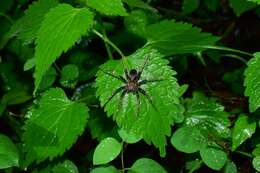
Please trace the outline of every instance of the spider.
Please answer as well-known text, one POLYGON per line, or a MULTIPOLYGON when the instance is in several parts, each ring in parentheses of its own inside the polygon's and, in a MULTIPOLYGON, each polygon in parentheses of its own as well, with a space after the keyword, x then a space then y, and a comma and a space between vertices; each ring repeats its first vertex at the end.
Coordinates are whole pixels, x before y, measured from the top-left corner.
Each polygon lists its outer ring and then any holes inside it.
POLYGON ((121 81, 124 85, 115 90, 112 95, 108 98, 109 99, 105 102, 104 107, 112 100, 112 98, 120 92, 122 91, 121 95, 120 96, 120 106, 121 108, 122 101, 125 95, 129 93, 131 93, 135 95, 137 99, 138 104, 137 105, 137 115, 139 114, 140 108, 140 94, 141 94, 146 97, 146 98, 155 110, 157 111, 157 109, 153 103, 152 99, 151 98, 146 92, 145 90, 140 87, 143 85, 149 83, 157 82, 162 81, 162 79, 140 80, 142 74, 144 69, 147 64, 148 60, 148 58, 147 57, 140 71, 138 71, 135 69, 131 69, 129 73, 127 69, 124 70, 125 75, 125 79, 123 76, 118 76, 113 74, 109 72, 107 72, 102 69, 101 70, 101 71, 110 76, 116 79, 121 81))

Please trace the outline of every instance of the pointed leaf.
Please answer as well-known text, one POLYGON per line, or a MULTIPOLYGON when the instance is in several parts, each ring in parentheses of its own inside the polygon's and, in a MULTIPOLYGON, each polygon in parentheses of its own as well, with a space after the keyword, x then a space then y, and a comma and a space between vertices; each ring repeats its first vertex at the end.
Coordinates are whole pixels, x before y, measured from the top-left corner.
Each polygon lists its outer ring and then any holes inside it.
POLYGON ((201 150, 200 149, 200 154, 204 163, 209 167, 215 170, 219 170, 225 165, 227 160, 227 156, 226 153, 218 148, 208 147, 209 148, 205 148, 201 150))
POLYGON ((244 115, 240 115, 238 119, 236 120, 235 125, 233 130, 232 139, 232 151, 233 151, 239 146, 246 140, 251 137, 254 133, 256 128, 256 122, 254 120, 250 119, 246 116, 244 115))
POLYGON ((147 27, 147 34, 146 36, 148 41, 147 45, 157 49, 162 53, 166 55, 178 54, 189 53, 193 53, 205 50, 207 46, 210 46, 215 44, 215 42, 220 38, 210 35, 212 34, 206 33, 201 33, 200 29, 192 26, 191 24, 176 22, 173 20, 165 20, 148 26, 147 27))
POLYGON ((38 89, 41 80, 43 76, 51 65, 62 53, 67 51, 82 35, 86 34, 88 30, 91 26, 93 22, 93 15, 88 9, 84 8, 78 9, 80 8, 74 8, 67 4, 61 4, 56 7, 50 10, 50 12, 46 14, 45 18, 41 26, 37 35, 35 56, 36 60, 35 91, 38 89))
POLYGON ((249 97, 249 108, 250 112, 253 112, 257 110, 260 106, 260 66, 260 52, 256 52, 258 53, 255 53, 253 58, 248 62, 248 66, 246 70, 245 71, 245 78, 244 85, 246 86, 245 95, 249 97))
POLYGON ((116 15, 122 16, 126 16, 127 14, 126 10, 125 9, 121 0, 111 0, 87 0, 87 5, 93 8, 99 12, 105 14, 105 15, 118 16, 116 15))
MULTIPOLYGON (((129 93, 124 96, 121 103, 120 100, 120 96, 122 92, 118 93, 105 107, 108 116, 111 116, 112 114, 118 125, 128 131, 131 131, 139 136, 142 136, 144 140, 149 143, 151 142, 160 149, 161 156, 165 154, 166 139, 171 133, 171 126, 175 120, 179 122, 183 120, 182 109, 179 99, 180 95, 178 92, 179 86, 176 79, 172 76, 176 74, 168 65, 167 67, 168 61, 162 58, 163 55, 154 50, 145 49, 141 49, 127 58, 130 69, 133 68, 140 71, 148 56, 148 61, 141 76, 141 80, 148 79, 164 79, 161 81, 142 85, 142 87, 147 93, 147 94, 151 99, 155 107, 155 109, 144 95, 140 94, 140 100, 139 115, 138 112, 138 102, 136 97, 133 93, 129 93)), ((104 105, 112 94, 120 87, 124 84, 120 81, 106 74, 100 70, 97 74, 96 84, 97 86, 97 94, 101 102, 101 105, 104 105)), ((102 69, 115 75, 120 75, 124 76, 124 67, 121 60, 111 60, 100 67, 102 69)))
POLYGON ((89 173, 120 173, 120 171, 118 171, 115 167, 111 166, 107 167, 99 167, 94 169, 89 173))
POLYGON ((23 140, 25 144, 25 150, 27 153, 27 158, 31 161, 36 160, 39 162, 44 160, 48 158, 52 159, 53 158, 64 153, 76 140, 79 135, 83 132, 88 118, 88 109, 85 105, 78 103, 70 101, 62 90, 58 88, 54 88, 56 89, 51 89, 45 93, 39 101, 37 109, 35 108, 28 112, 27 117, 30 118, 26 121, 25 128, 25 132, 23 136, 23 140))
POLYGON ((131 167, 129 173, 167 173, 165 169, 159 164, 153 160, 152 159, 144 158, 140 158, 142 159, 138 159, 131 167))
POLYGON ((93 164, 95 165, 104 164, 108 163, 113 160, 120 154, 122 147, 122 146, 116 139, 109 137, 104 139, 103 139, 96 148, 94 152, 93 160, 93 164))

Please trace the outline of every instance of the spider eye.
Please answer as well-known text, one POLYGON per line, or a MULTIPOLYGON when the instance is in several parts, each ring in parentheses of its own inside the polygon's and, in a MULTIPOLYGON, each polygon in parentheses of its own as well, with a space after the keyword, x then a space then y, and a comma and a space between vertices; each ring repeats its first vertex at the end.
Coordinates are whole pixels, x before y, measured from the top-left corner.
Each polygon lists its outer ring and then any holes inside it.
POLYGON ((134 69, 133 69, 131 70, 130 71, 130 75, 136 75, 137 73, 138 72, 134 69))

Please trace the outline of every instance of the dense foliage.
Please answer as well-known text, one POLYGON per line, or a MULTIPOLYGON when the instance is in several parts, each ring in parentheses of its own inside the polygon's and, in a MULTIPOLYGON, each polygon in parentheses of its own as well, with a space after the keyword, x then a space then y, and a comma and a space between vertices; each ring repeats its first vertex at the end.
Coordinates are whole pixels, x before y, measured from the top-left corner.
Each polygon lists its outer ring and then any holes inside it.
POLYGON ((259 46, 260 12, 260 0, 58 0, 0 0, 0 7, 0 99, 0 168, 2 172, 65 173, 89 172, 94 173, 112 173, 127 172, 132 173, 203 172, 246 173, 260 171, 260 50, 259 46))

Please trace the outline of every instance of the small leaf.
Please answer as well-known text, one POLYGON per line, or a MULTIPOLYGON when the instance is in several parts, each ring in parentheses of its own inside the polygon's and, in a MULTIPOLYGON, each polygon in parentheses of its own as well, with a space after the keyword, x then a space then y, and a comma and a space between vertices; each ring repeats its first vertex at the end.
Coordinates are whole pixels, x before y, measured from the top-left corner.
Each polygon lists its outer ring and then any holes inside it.
POLYGON ((182 6, 183 10, 183 13, 186 14, 192 13, 194 11, 199 7, 200 1, 198 0, 184 0, 183 3, 183 8, 182 6))
POLYGON ((99 143, 94 152, 93 160, 93 164, 95 165, 104 164, 108 163, 113 160, 120 154, 122 147, 122 146, 116 139, 109 137, 104 139, 99 143))
POLYGON ((123 141, 129 144, 131 144, 136 143, 141 140, 142 137, 140 136, 138 136, 132 132, 129 132, 121 128, 122 129, 118 130, 118 134, 119 134, 123 141))
POLYGON ((128 14, 123 6, 123 2, 122 4, 121 0, 112 0, 114 1, 108 0, 87 0, 87 5, 93 8, 99 12, 104 14, 106 15, 117 16, 117 15, 121 16, 125 16, 128 14))
POLYGON ((131 167, 129 171, 129 173, 167 173, 165 169, 159 164, 153 160, 152 159, 144 158, 140 158, 142 159, 138 159, 131 167))
POLYGON ((78 169, 74 163, 69 160, 65 160, 64 162, 59 164, 54 167, 53 166, 52 172, 55 173, 77 173, 79 172, 78 169))
POLYGON ((230 136, 230 129, 228 128, 230 124, 228 117, 228 114, 224 111, 224 107, 218 103, 213 99, 210 99, 205 96, 202 93, 196 92, 193 93, 193 98, 191 99, 187 99, 187 105, 186 118, 184 123, 188 126, 195 126, 199 128, 207 131, 208 133, 216 135, 220 137, 227 138, 230 136))
POLYGON ((260 156, 258 156, 254 158, 253 161, 253 166, 256 170, 260 172, 260 156))
POLYGON ((0 169, 5 169, 10 167, 19 166, 19 156, 18 151, 15 145, 14 144, 7 136, 0 134, 0 169))
MULTIPOLYGON (((163 81, 153 83, 149 83, 142 86, 143 89, 147 92, 156 108, 153 107, 146 97, 140 94, 140 105, 139 114, 137 115, 138 102, 136 96, 132 93, 126 94, 122 101, 122 105, 120 102, 120 95, 122 92, 119 93, 106 105, 105 110, 108 116, 114 115, 113 116, 120 128, 123 128, 128 131, 131 131, 135 134, 142 137, 148 144, 152 143, 160 149, 160 154, 165 156, 166 136, 171 135, 171 126, 175 120, 179 122, 183 120, 183 110, 179 100, 180 95, 178 91, 179 87, 176 78, 172 77, 177 73, 167 65, 169 61, 162 59, 163 55, 154 50, 146 49, 141 49, 126 59, 131 69, 140 70, 142 67, 147 57, 149 58, 141 76, 141 80, 146 79, 163 79, 163 81)), ((106 74, 100 70, 97 74, 96 84, 97 88, 97 93, 102 106, 106 103, 109 98, 118 88, 122 87, 122 82, 106 74)), ((124 69, 125 69, 121 60, 111 60, 100 67, 102 69, 115 75, 124 75, 124 69)))
POLYGON ((128 5, 133 8, 139 8, 147 10, 150 10, 154 12, 158 11, 154 8, 150 6, 146 3, 141 0, 121 0, 128 5))
POLYGON ((86 8, 75 8, 67 4, 61 4, 56 7, 50 10, 50 12, 46 14, 45 18, 41 26, 37 35, 35 55, 36 60, 35 83, 35 88, 34 93, 38 88, 41 80, 43 76, 51 65, 62 53, 67 51, 81 36, 85 35, 90 28, 93 22, 93 14, 86 8))
POLYGON ((196 127, 181 127, 183 128, 179 128, 173 135, 171 139, 171 142, 174 147, 178 150, 187 153, 193 153, 198 151, 206 146, 206 139, 196 127))
POLYGON ((120 173, 120 171, 118 171, 115 167, 111 166, 107 167, 99 167, 94 169, 89 173, 120 173))
POLYGON ((229 159, 226 163, 226 164, 223 170, 224 173, 237 173, 237 168, 234 162, 230 160, 229 159))
POLYGON ((189 173, 190 171, 191 173, 199 169, 201 166, 203 162, 201 160, 197 159, 195 160, 194 160, 186 162, 185 167, 188 171, 189 169, 189 173))
POLYGON ((244 115, 240 115, 236 121, 235 124, 233 131, 232 138, 232 151, 233 151, 245 141, 253 135, 255 131, 256 127, 256 122, 244 115))
POLYGON ((25 12, 25 15, 17 21, 15 23, 12 27, 10 31, 10 35, 15 36, 13 35, 18 35, 19 40, 20 39, 26 44, 32 43, 35 39, 38 31, 40 27, 46 13, 52 8, 58 5, 58 4, 57 0, 40 0, 32 3, 29 7, 25 12))
POLYGON ((23 70, 26 71, 30 70, 31 69, 35 66, 35 58, 30 58, 32 59, 28 59, 24 65, 24 66, 23 70))
POLYGON ((40 83, 39 88, 38 90, 41 91, 43 91, 51 87, 55 81, 57 76, 57 73, 54 67, 50 67, 45 74, 42 79, 40 83))
POLYGON ((227 160, 227 156, 226 153, 218 148, 208 147, 209 148, 205 148, 201 150, 200 149, 200 154, 204 163, 209 167, 215 170, 219 170, 225 165, 227 160))
POLYGON ((260 66, 260 52, 256 52, 258 53, 255 53, 253 58, 249 61, 247 65, 248 65, 247 69, 245 71, 245 78, 244 85, 246 86, 245 95, 249 97, 249 108, 250 112, 253 112, 257 110, 260 106, 260 70, 259 72, 260 66))
POLYGON ((65 66, 62 69, 61 73, 61 77, 60 82, 63 87, 70 88, 74 88, 76 86, 78 77, 79 77, 79 70, 77 66, 72 64, 69 64, 65 66))
POLYGON ((200 29, 192 26, 191 24, 176 22, 173 20, 165 20, 158 23, 152 24, 147 26, 147 33, 146 37, 148 41, 147 45, 159 50, 162 53, 166 55, 178 54, 189 53, 194 53, 205 50, 207 46, 210 46, 215 44, 215 42, 220 38, 210 35, 212 34, 206 33, 201 33, 200 29))
POLYGON ((48 158, 52 159, 57 156, 62 154, 75 142, 77 138, 84 130, 88 117, 88 109, 85 105, 78 103, 70 101, 66 96, 63 90, 56 88, 55 89, 51 89, 43 94, 42 98, 39 101, 38 106, 27 113, 27 117, 29 117, 24 127, 25 131, 23 136, 23 140, 25 145, 26 159, 32 161, 36 160, 40 162, 48 158))
POLYGON ((237 16, 239 16, 243 13, 257 6, 257 4, 252 2, 249 2, 249 0, 245 1, 247 0, 231 0, 229 1, 232 8, 237 16))

